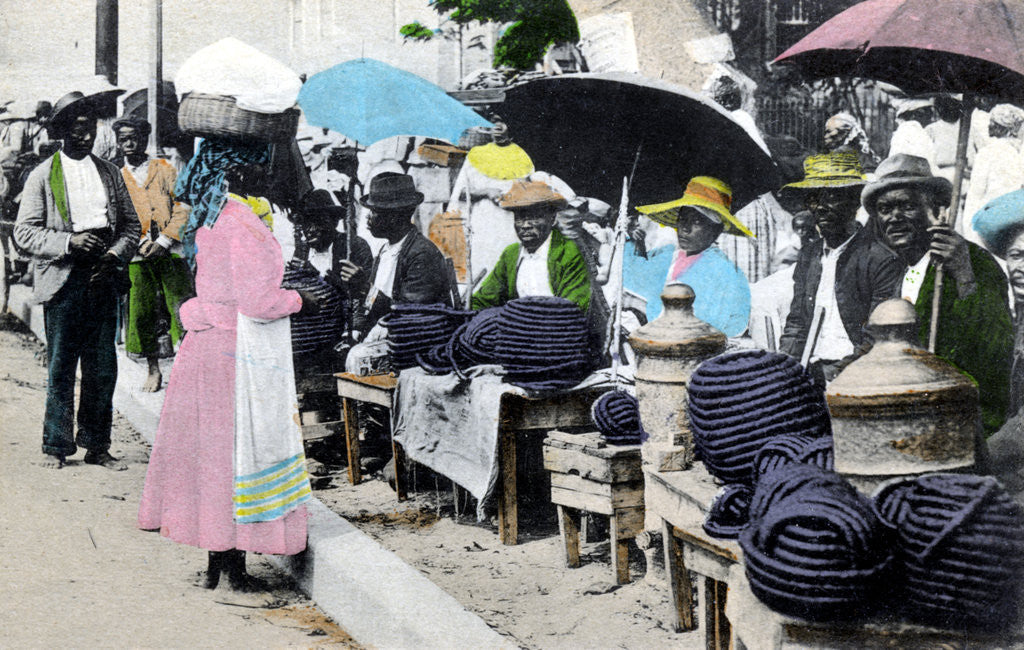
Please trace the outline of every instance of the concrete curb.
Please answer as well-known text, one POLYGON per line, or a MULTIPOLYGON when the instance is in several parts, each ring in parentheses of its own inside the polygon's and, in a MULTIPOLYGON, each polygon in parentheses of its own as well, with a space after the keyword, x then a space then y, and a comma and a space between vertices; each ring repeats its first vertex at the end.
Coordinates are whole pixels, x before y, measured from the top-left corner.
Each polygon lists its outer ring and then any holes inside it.
MULTIPOLYGON (((309 506, 308 541, 307 553, 297 556, 267 556, 273 563, 291 575, 323 612, 330 616, 361 644, 382 648, 514 648, 517 644, 493 630, 479 617, 471 612, 413 568, 315 499, 309 506)), ((146 364, 134 362, 118 350, 118 378, 113 405, 152 445, 165 393, 144 393, 138 390, 146 376, 146 364)), ((32 289, 17 284, 11 288, 9 310, 28 325, 40 340, 45 340, 41 307, 28 305, 32 289)), ((161 363, 165 382, 170 378, 170 360, 161 363)))

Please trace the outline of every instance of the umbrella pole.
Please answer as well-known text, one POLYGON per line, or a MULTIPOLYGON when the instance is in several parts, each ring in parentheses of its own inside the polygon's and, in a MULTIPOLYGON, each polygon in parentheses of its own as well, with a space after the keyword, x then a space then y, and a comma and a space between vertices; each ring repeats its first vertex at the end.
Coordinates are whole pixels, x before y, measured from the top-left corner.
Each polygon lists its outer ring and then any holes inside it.
POLYGON ((465 307, 468 311, 471 309, 474 281, 472 265, 472 226, 471 222, 472 210, 472 193, 470 185, 470 175, 467 173, 465 186, 466 206, 464 224, 466 279, 467 284, 465 302, 465 307))
MULTIPOLYGON (((974 106, 973 95, 965 94, 963 98, 963 107, 964 113, 961 118, 957 145, 955 173, 953 183, 951 204, 948 215, 947 225, 955 230, 960 207, 962 184, 966 165, 972 114, 974 106)), ((935 353, 941 300, 944 278, 944 267, 940 264, 936 270, 929 331, 928 348, 929 352, 935 353)))
POLYGON ((627 223, 629 179, 625 176, 623 180, 621 200, 615 230, 615 237, 613 249, 613 263, 618 266, 615 276, 618 282, 617 291, 618 295, 615 302, 611 333, 608 343, 612 362, 612 377, 615 389, 620 387, 619 367, 621 362, 621 350, 620 339, 624 286, 624 262, 623 258, 627 223))
MULTIPOLYGON (((356 184, 356 178, 353 176, 349 176, 348 190, 346 199, 345 228, 346 260, 351 261, 352 253, 352 243, 356 226, 355 211, 355 202, 354 195, 356 184)), ((349 315, 346 326, 346 338, 350 343, 354 342, 354 315, 359 307, 349 294, 348 302, 349 304, 349 315)))

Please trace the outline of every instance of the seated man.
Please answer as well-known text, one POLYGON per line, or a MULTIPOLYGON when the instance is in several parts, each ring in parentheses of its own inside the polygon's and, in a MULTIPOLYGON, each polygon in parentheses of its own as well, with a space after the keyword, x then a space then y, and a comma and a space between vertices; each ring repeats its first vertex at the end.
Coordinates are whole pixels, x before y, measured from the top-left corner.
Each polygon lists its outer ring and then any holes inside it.
POLYGON ((394 172, 381 172, 371 179, 368 192, 359 201, 371 211, 367 225, 371 235, 387 240, 369 267, 359 265, 352 259, 338 260, 338 275, 342 281, 356 285, 364 283, 369 287, 366 296, 354 315, 354 326, 361 343, 349 352, 345 367, 351 372, 357 372, 363 359, 375 355, 369 345, 386 339, 386 331, 378 322, 397 303, 438 304, 454 305, 452 282, 445 259, 437 247, 419 232, 411 220, 424 195, 417 191, 411 176, 394 172))
POLYGON ((500 207, 513 211, 515 232, 520 241, 505 248, 492 271, 473 295, 471 305, 476 310, 502 305, 509 300, 523 296, 553 296, 567 299, 586 311, 591 302, 591 288, 586 264, 577 246, 554 228, 557 213, 568 205, 565 198, 540 181, 517 181, 509 191, 502 196, 500 207))
POLYGON ((750 292, 748 280, 714 243, 722 233, 739 236, 750 236, 750 232, 730 211, 732 196, 730 187, 718 179, 701 176, 690 180, 681 198, 665 203, 637 207, 638 211, 649 216, 654 221, 676 228, 678 249, 674 254, 665 283, 681 283, 689 285, 695 291, 694 315, 733 338, 739 336, 746 330, 750 312, 750 292))
POLYGON ((807 208, 812 214, 815 228, 820 238, 800 251, 793 273, 794 285, 792 302, 780 342, 780 350, 801 360, 816 380, 822 383, 833 380, 843 366, 843 360, 853 356, 865 338, 864 327, 870 314, 879 303, 897 296, 903 265, 897 256, 856 221, 861 192, 866 181, 861 169, 858 154, 849 150, 807 157, 805 164, 805 180, 785 186, 786 191, 802 193, 807 208))
POLYGON ((906 267, 899 295, 914 304, 920 320, 919 338, 922 345, 928 344, 937 264, 943 264, 945 281, 942 288, 935 353, 952 363, 975 380, 979 388, 984 429, 987 436, 998 430, 1006 418, 1013 347, 1012 319, 1008 304, 1007 280, 995 259, 981 247, 964 239, 939 217, 950 203, 952 188, 948 180, 933 175, 926 159, 900 153, 883 161, 878 168, 876 180, 865 187, 861 200, 870 217, 869 226, 876 228, 883 241, 899 256, 906 267))

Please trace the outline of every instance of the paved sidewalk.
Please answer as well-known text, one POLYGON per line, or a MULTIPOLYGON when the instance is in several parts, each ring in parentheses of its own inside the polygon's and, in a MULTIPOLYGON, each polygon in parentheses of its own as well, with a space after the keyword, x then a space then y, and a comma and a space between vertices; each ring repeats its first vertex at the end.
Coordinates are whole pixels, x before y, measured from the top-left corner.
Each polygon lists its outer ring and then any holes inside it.
POLYGON ((205 564, 205 552, 135 529, 135 519, 146 468, 148 447, 136 431, 117 414, 112 452, 126 460, 130 468, 122 473, 81 464, 81 452, 63 469, 54 471, 32 465, 39 455, 46 381, 41 345, 29 335, 12 332, 10 317, 0 319, 0 647, 21 648, 89 647, 260 648, 357 647, 344 631, 324 616, 265 559, 250 556, 249 569, 272 584, 275 596, 285 598, 287 606, 272 611, 219 604, 215 593, 191 585, 205 564))

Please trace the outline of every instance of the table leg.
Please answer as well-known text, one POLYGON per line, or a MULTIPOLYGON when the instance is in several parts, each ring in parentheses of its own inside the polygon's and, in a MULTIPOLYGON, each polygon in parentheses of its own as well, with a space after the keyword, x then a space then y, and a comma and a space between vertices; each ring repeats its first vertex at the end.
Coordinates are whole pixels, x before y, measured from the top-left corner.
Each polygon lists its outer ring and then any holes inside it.
POLYGON ((609 528, 610 550, 615 583, 620 585, 628 584, 630 580, 629 573, 628 550, 628 545, 631 538, 623 538, 624 531, 621 528, 619 515, 614 514, 609 517, 610 526, 609 528))
POLYGON ((565 550, 566 566, 570 568, 576 568, 580 566, 580 514, 578 510, 560 505, 556 505, 560 531, 565 550))
POLYGON ((726 583, 717 581, 710 578, 704 578, 703 598, 707 604, 705 610, 705 637, 707 650, 730 650, 731 625, 725 615, 726 596, 728 587, 726 583))
POLYGON ((397 500, 401 502, 407 499, 407 494, 405 482, 406 464, 403 447, 395 440, 392 431, 391 438, 392 451, 395 468, 395 488, 397 500))
POLYGON ((663 520, 663 538, 665 557, 665 563, 674 609, 675 619, 674 623, 676 631, 685 632, 694 630, 697 626, 693 616, 693 587, 684 561, 682 543, 673 533, 673 528, 668 522, 663 520))
POLYGON ((361 475, 359 445, 359 431, 354 401, 344 397, 342 401, 343 407, 346 444, 347 449, 348 475, 351 484, 356 485, 361 482, 361 475))
POLYGON ((516 545, 518 541, 517 486, 516 466, 517 467, 515 432, 502 429, 499 433, 499 458, 502 486, 502 492, 499 500, 498 523, 501 541, 505 545, 516 545))

